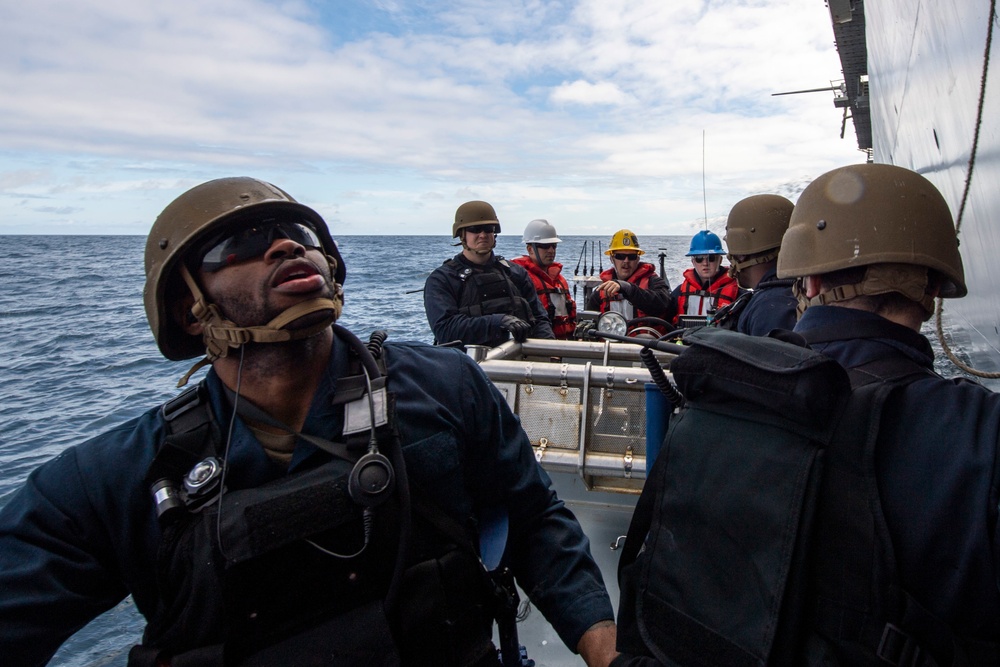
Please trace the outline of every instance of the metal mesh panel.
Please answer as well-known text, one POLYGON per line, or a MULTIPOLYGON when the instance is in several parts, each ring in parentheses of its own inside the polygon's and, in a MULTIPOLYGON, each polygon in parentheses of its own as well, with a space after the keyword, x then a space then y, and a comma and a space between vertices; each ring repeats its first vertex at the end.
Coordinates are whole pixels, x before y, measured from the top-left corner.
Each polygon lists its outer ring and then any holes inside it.
POLYGON ((550 386, 517 384, 517 411, 524 429, 533 445, 537 446, 542 438, 546 438, 548 447, 579 450, 581 389, 575 388, 564 388, 550 386))
POLYGON ((646 434, 645 413, 645 392, 619 389, 591 388, 590 393, 588 440, 588 451, 611 453, 624 455, 630 445, 634 456, 645 456, 645 438, 646 434))

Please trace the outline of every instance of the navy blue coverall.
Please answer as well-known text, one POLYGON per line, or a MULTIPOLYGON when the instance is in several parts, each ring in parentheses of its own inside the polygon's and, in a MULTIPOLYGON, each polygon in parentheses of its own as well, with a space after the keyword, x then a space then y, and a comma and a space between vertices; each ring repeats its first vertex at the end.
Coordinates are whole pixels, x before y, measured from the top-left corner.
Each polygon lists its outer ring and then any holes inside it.
MULTIPOLYGON (((895 391, 884 408, 876 449, 876 473, 882 506, 892 540, 903 587, 925 607, 963 636, 995 641, 1000 635, 1000 528, 997 523, 1000 489, 1000 395, 966 379, 946 379, 929 374, 895 391)), ((865 311, 833 306, 813 306, 808 308, 794 330, 804 333, 822 327, 835 327, 843 332, 843 339, 812 346, 849 369, 871 361, 903 355, 926 367, 933 368, 933 352, 926 338, 912 330, 865 311), (885 330, 885 338, 854 338, 852 332, 858 324, 870 321, 885 330)))
MULTIPOLYGON (((67 637, 131 593, 139 611, 149 619, 157 611, 156 560, 160 535, 151 495, 143 479, 165 431, 159 407, 63 453, 34 471, 0 511, 0 656, 4 665, 43 665, 67 637)), ((511 566, 519 583, 568 646, 575 649, 583 633, 596 622, 613 619, 613 611, 601 575, 590 554, 589 543, 575 517, 551 489, 549 477, 537 463, 526 436, 506 402, 473 361, 459 351, 418 344, 386 344, 389 392, 395 393, 397 422, 410 480, 429 493, 436 504, 465 526, 479 506, 506 506, 511 528, 507 545, 511 566)), ((299 439, 288 470, 270 459, 242 420, 237 417, 230 447, 227 487, 232 490, 250 488, 292 472, 309 469, 329 460, 330 455, 299 439)), ((347 375, 347 345, 337 338, 329 367, 316 393, 303 432, 335 440, 343 429, 344 407, 330 404, 339 378, 347 375)), ((219 379, 211 370, 208 379, 211 406, 221 425, 229 424, 219 379)))
POLYGON ((774 329, 792 330, 796 323, 796 299, 788 285, 768 285, 769 282, 777 281, 776 273, 773 269, 763 277, 748 303, 739 315, 737 331, 750 335, 765 336, 774 329))

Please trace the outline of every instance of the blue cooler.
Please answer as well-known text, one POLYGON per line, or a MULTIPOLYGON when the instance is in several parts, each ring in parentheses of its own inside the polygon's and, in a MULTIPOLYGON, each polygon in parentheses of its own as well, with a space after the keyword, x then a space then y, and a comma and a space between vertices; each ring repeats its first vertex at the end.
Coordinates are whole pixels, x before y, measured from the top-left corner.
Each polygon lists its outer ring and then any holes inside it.
POLYGON ((654 383, 645 383, 646 398, 645 405, 646 431, 646 468, 647 476, 651 469, 662 444, 664 440, 672 411, 672 406, 666 397, 654 383))

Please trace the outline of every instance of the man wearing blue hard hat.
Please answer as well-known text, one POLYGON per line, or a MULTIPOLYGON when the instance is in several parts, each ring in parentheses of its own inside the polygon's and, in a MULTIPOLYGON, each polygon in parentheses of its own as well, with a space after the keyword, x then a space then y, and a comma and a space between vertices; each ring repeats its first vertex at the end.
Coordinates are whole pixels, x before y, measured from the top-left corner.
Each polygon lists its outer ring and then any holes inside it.
POLYGON ((682 283, 672 291, 672 308, 670 315, 673 325, 683 325, 682 319, 699 318, 708 324, 719 309, 734 302, 740 294, 741 290, 736 280, 729 275, 729 267, 722 265, 722 259, 726 252, 722 247, 720 238, 710 231, 702 230, 693 236, 687 256, 691 258, 692 266, 684 272, 682 283))

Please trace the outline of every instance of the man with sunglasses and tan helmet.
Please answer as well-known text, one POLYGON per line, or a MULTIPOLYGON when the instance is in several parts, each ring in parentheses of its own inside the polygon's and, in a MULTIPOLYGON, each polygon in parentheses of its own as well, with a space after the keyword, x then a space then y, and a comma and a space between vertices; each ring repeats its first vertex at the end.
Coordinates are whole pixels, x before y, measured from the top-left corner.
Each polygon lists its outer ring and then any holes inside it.
POLYGON ((483 201, 469 201, 458 207, 452 229, 453 238, 458 238, 462 251, 433 271, 425 282, 424 293, 425 312, 436 342, 441 344, 458 341, 466 345, 497 346, 513 337, 519 343, 529 337, 554 339, 553 331, 530 278, 522 267, 495 254, 496 239, 502 228, 492 205, 483 201))
POLYGON ((733 303, 742 293, 736 280, 729 275, 729 267, 723 266, 722 261, 725 252, 717 235, 707 230, 702 230, 693 236, 687 256, 691 258, 692 267, 684 271, 682 283, 672 291, 673 302, 670 315, 673 325, 682 325, 682 318, 697 318, 699 322, 707 323, 719 309, 733 303))
POLYGON ((67 637, 130 594, 147 623, 141 643, 129 652, 129 667, 236 665, 447 665, 499 667, 491 627, 514 580, 489 576, 487 566, 509 570, 563 639, 591 665, 607 665, 613 656, 615 629, 610 601, 579 524, 553 492, 508 404, 471 359, 460 351, 413 343, 384 343, 382 334, 365 344, 335 323, 343 307, 344 262, 321 215, 271 184, 246 177, 206 182, 178 196, 158 217, 146 242, 144 306, 157 344, 168 360, 206 357, 195 366, 211 365, 206 378, 167 403, 63 453, 36 470, 0 511, 0 655, 5 666, 44 665, 67 637))
MULTIPOLYGON (((644 317, 665 319, 672 301, 669 286, 662 277, 656 274, 653 264, 639 260, 645 251, 641 249, 636 235, 628 229, 622 229, 614 233, 605 254, 611 258, 612 267, 599 274, 602 281, 591 293, 587 301, 587 310, 603 312, 611 311, 620 313, 628 320, 644 317)), ((652 326, 658 330, 663 327, 652 326)))

